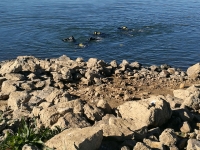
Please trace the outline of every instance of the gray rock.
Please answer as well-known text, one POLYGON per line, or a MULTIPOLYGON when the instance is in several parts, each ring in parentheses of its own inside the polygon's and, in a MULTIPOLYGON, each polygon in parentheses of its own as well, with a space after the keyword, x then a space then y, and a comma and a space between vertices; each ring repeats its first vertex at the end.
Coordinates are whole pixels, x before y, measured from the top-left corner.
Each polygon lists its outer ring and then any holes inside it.
POLYGON ((8 81, 9 80, 21 81, 25 79, 24 75, 17 73, 7 73, 6 75, 5 73, 5 77, 8 81))
POLYGON ((200 74, 200 63, 198 63, 192 66, 187 69, 187 74, 189 78, 194 79, 198 78, 200 74))
POLYGON ((14 61, 9 61, 3 64, 0 69, 0 74, 5 75, 7 73, 17 73, 21 71, 22 71, 22 65, 17 62, 19 61, 16 60, 12 60, 14 61))
POLYGON ((141 64, 138 62, 133 62, 128 65, 133 69, 140 69, 141 68, 141 64))
POLYGON ((4 95, 8 95, 12 92, 18 91, 17 90, 18 85, 17 87, 16 82, 16 81, 7 80, 3 82, 2 85, 1 90, 3 94, 4 92, 4 95))
POLYGON ((83 108, 82 104, 80 100, 74 100, 66 102, 61 102, 57 104, 50 107, 45 108, 41 110, 39 114, 41 122, 45 125, 43 126, 49 127, 56 123, 60 117, 64 116, 67 112, 79 113, 82 114, 83 112, 83 108))
POLYGON ((54 90, 45 98, 47 102, 53 103, 56 104, 60 102, 66 102, 70 100, 71 98, 70 94, 67 92, 62 90, 56 89, 54 90))
POLYGON ((58 134, 46 142, 45 145, 51 148, 56 148, 56 150, 61 150, 65 149, 70 150, 95 150, 99 148, 101 144, 103 137, 103 131, 98 128, 91 127, 88 127, 84 128, 73 128, 65 130, 59 134, 58 134))
POLYGON ((97 104, 97 107, 103 109, 103 110, 106 115, 107 113, 110 114, 111 112, 112 111, 110 106, 105 100, 101 99, 100 99, 97 104))
POLYGON ((171 116, 171 111, 169 103, 164 100, 164 97, 160 96, 154 96, 150 98, 142 100, 136 102, 136 101, 125 102, 125 103, 117 107, 117 112, 119 117, 120 116, 123 118, 130 118, 136 121, 140 121, 147 125, 148 126, 150 125, 155 126, 159 126, 167 122, 167 121, 171 116))
POLYGON ((63 129, 74 128, 82 128, 86 127, 91 126, 90 123, 88 123, 85 117, 84 117, 80 114, 76 114, 72 112, 67 112, 64 116, 59 118, 58 121, 51 127, 54 128, 56 126, 58 126, 63 129))
POLYGON ((90 58, 87 63, 87 67, 90 68, 97 66, 98 59, 96 58, 90 58))
POLYGON ((108 119, 104 118, 103 121, 96 122, 95 127, 100 127, 103 131, 104 138, 105 137, 111 138, 114 140, 121 141, 135 139, 143 139, 146 135, 147 131, 147 127, 141 122, 132 120, 133 119, 128 119, 118 118, 111 116, 108 119))
POLYGON ((173 129, 168 128, 164 130, 159 137, 160 142, 165 145, 170 147, 176 144, 178 139, 178 138, 173 129))
POLYGON ((92 120, 93 121, 97 121, 101 120, 104 114, 104 112, 100 109, 98 108, 94 105, 85 104, 84 107, 84 113, 88 119, 92 120))
POLYGON ((146 145, 145 144, 141 142, 137 142, 133 149, 134 150, 151 150, 151 148, 146 145))
POLYGON ((188 133, 191 132, 192 129, 191 128, 190 124, 186 121, 187 122, 183 122, 183 124, 180 129, 180 131, 184 133, 188 133))
POLYGON ((166 150, 166 148, 163 144, 163 143, 155 141, 149 140, 151 139, 145 139, 144 137, 143 142, 144 144, 145 142, 145 146, 146 145, 152 149, 166 150))
POLYGON ((22 109, 23 106, 27 104, 31 97, 31 95, 25 91, 15 91, 17 92, 12 92, 9 97, 8 102, 8 106, 12 107, 10 108, 14 110, 22 109))
POLYGON ((185 150, 199 150, 200 148, 200 141, 199 141, 195 139, 190 139, 188 140, 187 149, 185 150))
POLYGON ((114 60, 110 62, 110 64, 113 68, 117 68, 118 66, 117 62, 115 61, 117 60, 114 60))

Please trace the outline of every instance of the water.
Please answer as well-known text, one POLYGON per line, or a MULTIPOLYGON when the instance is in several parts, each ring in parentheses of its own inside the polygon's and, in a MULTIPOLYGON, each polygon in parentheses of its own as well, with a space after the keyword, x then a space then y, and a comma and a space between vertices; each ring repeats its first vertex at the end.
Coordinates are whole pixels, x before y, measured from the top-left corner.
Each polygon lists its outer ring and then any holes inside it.
POLYGON ((0 0, 0 61, 15 58, 20 55, 32 55, 41 58, 49 58, 58 57, 62 55, 66 55, 73 59, 79 57, 83 57, 85 61, 92 57, 105 60, 107 63, 112 60, 116 60, 120 63, 124 58, 130 62, 137 61, 145 65, 160 65, 165 63, 184 70, 194 63, 200 62, 200 2, 199 0, 184 0, 180 1, 168 0, 121 0, 117 1, 111 0, 104 0, 100 1, 94 0, 87 1, 73 0, 17 0, 13 1, 9 0, 0 0), (101 31, 107 35, 101 41, 89 43, 87 47, 83 48, 79 48, 73 43, 63 42, 62 39, 72 35, 76 38, 78 42, 85 42, 91 36, 94 31, 101 31), (126 26, 133 31, 121 32, 117 28, 121 26, 126 26))

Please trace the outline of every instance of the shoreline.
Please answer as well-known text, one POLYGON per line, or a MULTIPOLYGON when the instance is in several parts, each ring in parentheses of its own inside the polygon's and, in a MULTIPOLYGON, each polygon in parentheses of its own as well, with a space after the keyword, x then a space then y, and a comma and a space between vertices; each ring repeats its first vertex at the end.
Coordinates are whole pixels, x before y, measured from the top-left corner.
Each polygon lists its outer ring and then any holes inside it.
MULTIPOLYGON (((86 63, 81 57, 73 60, 64 55, 60 57, 52 59, 39 59, 33 56, 20 56, 13 60, 0 63, 0 110, 3 114, 3 117, 13 122, 12 126, 6 122, 0 125, 0 136, 4 136, 3 131, 7 129, 16 130, 19 119, 23 117, 30 118, 37 117, 38 127, 48 127, 52 128, 57 125, 63 129, 66 134, 71 133, 74 127, 84 138, 90 130, 93 134, 93 138, 97 138, 99 142, 94 149, 98 149, 102 150, 105 145, 112 147, 115 146, 121 147, 126 146, 130 148, 139 149, 142 147, 164 149, 174 147, 181 149, 188 147, 187 142, 194 138, 198 140, 200 136, 200 107, 199 103, 200 99, 200 63, 195 64, 184 71, 166 65, 156 66, 154 65, 146 67, 142 66, 139 62, 134 62, 130 63, 124 59, 120 65, 114 60, 109 63, 91 57, 86 63), (176 137, 173 139, 162 140, 168 135, 176 137), (132 143, 123 144, 121 143, 130 141, 132 143), (177 117, 182 120, 177 122, 177 117), (157 147, 154 145, 157 141, 157 147), (111 144, 107 143, 109 140, 111 144)), ((60 142, 55 139, 60 137, 61 133, 56 136, 45 143, 49 147, 55 147, 59 150, 56 144, 60 142)), ((80 141, 76 137, 72 145, 68 142, 69 149, 73 149, 74 142, 80 141)), ((85 145, 92 147, 92 141, 85 145)))

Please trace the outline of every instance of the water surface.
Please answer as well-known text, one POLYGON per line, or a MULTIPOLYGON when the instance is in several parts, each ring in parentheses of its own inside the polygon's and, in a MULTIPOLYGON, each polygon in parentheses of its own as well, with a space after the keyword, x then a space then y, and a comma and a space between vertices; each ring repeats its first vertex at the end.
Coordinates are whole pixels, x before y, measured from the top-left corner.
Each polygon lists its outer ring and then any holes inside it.
POLYGON ((107 61, 116 60, 120 63, 124 58, 130 62, 137 61, 145 65, 160 65, 166 63, 178 68, 185 69, 191 65, 200 61, 200 1, 196 0, 184 0, 180 1, 166 0, 121 0, 117 1, 111 0, 102 1, 92 0, 88 1, 68 0, 17 0, 13 1, 9 0, 0 0, 0 61, 15 58, 20 55, 32 55, 41 58, 47 58, 58 57, 62 55, 66 55, 74 59, 78 57, 83 57, 86 62, 90 57, 94 57, 107 61), (99 31, 106 34, 99 42, 90 42, 86 48, 78 48, 75 43, 62 42, 62 39, 73 35, 77 40, 77 42, 86 42, 89 37, 91 37, 94 31, 99 31), (116 29, 121 26, 126 26, 132 31, 122 32, 116 29))

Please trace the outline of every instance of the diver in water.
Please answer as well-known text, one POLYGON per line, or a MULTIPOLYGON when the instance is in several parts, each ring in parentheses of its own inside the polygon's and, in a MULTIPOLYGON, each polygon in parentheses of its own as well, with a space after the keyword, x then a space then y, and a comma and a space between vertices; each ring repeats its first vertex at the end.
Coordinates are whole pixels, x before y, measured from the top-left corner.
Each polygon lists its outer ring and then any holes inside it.
POLYGON ((124 26, 120 27, 118 27, 118 29, 126 31, 129 30, 128 27, 124 26))
POLYGON ((61 40, 65 42, 67 41, 70 42, 76 42, 75 38, 72 36, 69 37, 61 40))
POLYGON ((98 41, 102 39, 99 37, 91 37, 87 40, 90 41, 98 41))

